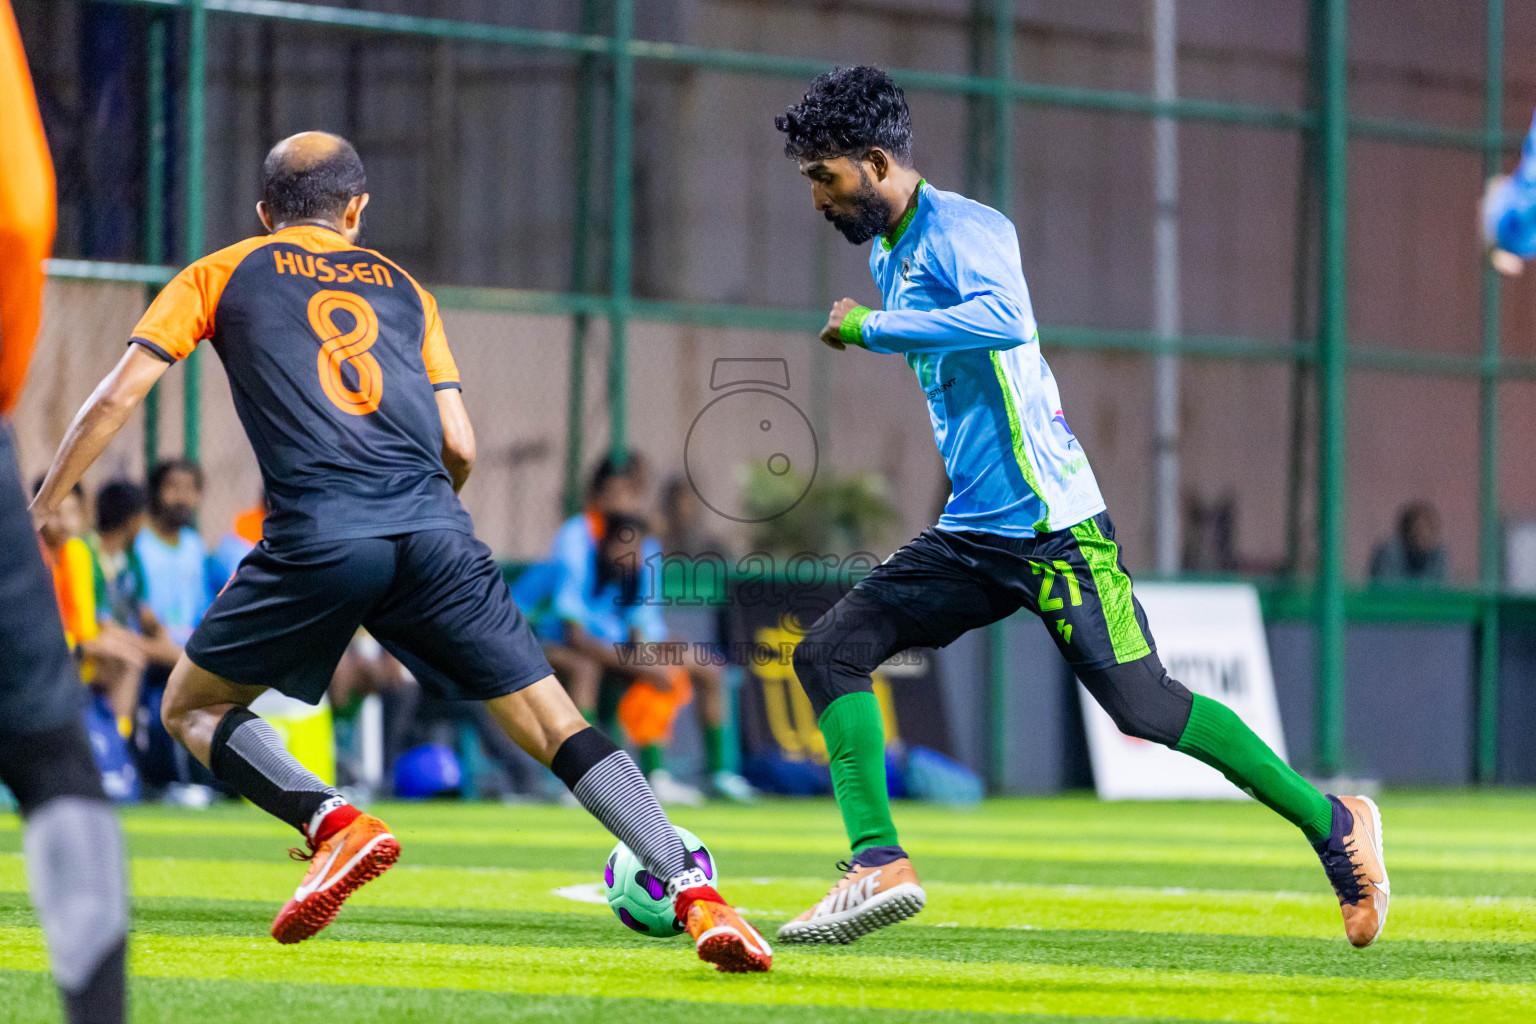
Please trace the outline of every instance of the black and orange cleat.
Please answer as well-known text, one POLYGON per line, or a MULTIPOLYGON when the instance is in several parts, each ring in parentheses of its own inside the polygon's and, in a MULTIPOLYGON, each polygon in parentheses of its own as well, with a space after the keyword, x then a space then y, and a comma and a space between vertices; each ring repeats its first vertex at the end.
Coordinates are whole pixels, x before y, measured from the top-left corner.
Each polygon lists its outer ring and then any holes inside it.
POLYGON ((297 850, 289 852, 300 859, 309 859, 310 866, 294 895, 282 909, 273 922, 272 935, 279 943, 292 944, 310 938, 326 927, 336 918, 344 901, 362 885, 376 878, 396 862, 400 854, 399 842, 380 819, 347 807, 354 815, 348 823, 320 841, 308 840, 311 853, 307 856, 299 856, 297 850))
POLYGON ((704 883, 677 891, 673 898, 676 915, 695 942, 698 956, 721 972, 734 973, 767 972, 772 965, 772 949, 760 933, 726 902, 714 888, 704 883))

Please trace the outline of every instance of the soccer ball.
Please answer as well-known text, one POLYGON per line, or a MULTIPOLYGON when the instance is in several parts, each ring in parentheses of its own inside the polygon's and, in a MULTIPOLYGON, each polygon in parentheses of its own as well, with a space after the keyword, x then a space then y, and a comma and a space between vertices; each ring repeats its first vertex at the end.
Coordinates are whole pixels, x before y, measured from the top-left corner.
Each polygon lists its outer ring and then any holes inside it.
MULTIPOLYGON (((675 916, 672 901, 667 897, 664 881, 653 877, 624 843, 619 842, 609 855, 604 871, 605 893, 608 904, 622 923, 638 933, 657 938, 672 937, 684 932, 684 926, 675 916)), ((692 863, 704 873, 709 885, 714 886, 717 877, 714 858, 702 841, 688 830, 678 827, 677 831, 689 854, 692 863)))

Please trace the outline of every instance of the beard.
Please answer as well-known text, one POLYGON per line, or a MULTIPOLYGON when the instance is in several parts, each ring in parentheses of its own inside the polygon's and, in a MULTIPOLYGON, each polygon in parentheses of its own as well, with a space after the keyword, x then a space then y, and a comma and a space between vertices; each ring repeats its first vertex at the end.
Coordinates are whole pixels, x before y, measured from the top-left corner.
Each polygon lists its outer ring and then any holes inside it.
POLYGON ((860 166, 861 186, 850 198, 855 211, 848 215, 839 215, 829 211, 824 216, 851 244, 862 245, 885 231, 893 216, 892 205, 877 192, 864 170, 860 166))
POLYGON ((158 516, 162 524, 172 530, 180 530, 191 526, 196 518, 196 510, 192 505, 177 503, 162 506, 158 516))

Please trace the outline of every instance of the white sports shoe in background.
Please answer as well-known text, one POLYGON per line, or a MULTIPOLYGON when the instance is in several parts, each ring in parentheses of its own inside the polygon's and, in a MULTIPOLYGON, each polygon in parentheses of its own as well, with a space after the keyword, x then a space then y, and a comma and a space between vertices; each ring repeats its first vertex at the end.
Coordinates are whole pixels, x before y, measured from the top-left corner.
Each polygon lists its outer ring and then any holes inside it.
POLYGON ((710 794, 714 797, 738 803, 752 803, 757 800, 758 794, 754 787, 743 777, 736 773, 722 770, 714 773, 710 778, 709 783, 710 794))
POLYGON ((697 788, 682 782, 674 777, 666 769, 657 769, 648 776, 648 781, 659 803, 667 805, 701 806, 704 802, 704 794, 697 788))

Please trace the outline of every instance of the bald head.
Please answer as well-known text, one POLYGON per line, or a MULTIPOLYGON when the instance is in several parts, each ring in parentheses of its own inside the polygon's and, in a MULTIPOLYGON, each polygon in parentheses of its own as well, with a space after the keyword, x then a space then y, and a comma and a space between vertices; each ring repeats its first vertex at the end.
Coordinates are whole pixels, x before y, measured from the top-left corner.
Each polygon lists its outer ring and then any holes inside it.
POLYGON ((282 140, 268 154, 263 164, 262 202, 273 223, 280 224, 306 220, 341 221, 352 199, 366 193, 366 180, 363 165, 352 145, 340 136, 324 132, 304 132, 282 140))

